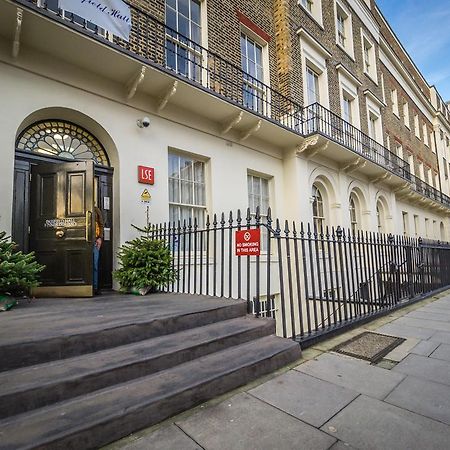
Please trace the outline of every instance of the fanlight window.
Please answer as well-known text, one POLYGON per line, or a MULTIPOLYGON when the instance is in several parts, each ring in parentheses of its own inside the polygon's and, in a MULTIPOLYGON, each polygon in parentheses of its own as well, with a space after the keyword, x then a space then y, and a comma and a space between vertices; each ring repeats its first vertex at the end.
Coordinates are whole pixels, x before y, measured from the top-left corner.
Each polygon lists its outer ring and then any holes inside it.
POLYGON ((17 149, 70 160, 92 160, 97 164, 105 166, 109 166, 108 158, 102 146, 94 136, 84 129, 72 123, 59 121, 46 121, 32 125, 19 136, 17 143, 17 149))

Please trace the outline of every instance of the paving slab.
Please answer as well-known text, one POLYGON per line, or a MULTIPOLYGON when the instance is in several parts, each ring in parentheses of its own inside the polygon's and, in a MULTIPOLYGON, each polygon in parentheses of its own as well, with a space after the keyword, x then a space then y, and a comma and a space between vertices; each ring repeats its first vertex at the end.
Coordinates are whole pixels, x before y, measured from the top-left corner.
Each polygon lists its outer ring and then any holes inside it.
POLYGON ((436 320, 426 319, 411 318, 406 316, 396 320, 396 325, 405 325, 410 327, 419 328, 423 328, 432 330, 437 331, 443 331, 450 332, 450 323, 440 321, 436 320))
POLYGON ((375 331, 382 333, 406 338, 415 338, 419 339, 424 340, 431 338, 435 332, 434 330, 403 325, 398 324, 397 321, 384 325, 375 331))
POLYGON ((439 331, 432 335, 429 340, 435 342, 450 344, 450 332, 447 332, 439 331))
POLYGON ((217 405, 206 408, 185 419, 178 421, 177 425, 203 448, 209 450, 291 450, 295 448, 313 450, 328 449, 335 443, 336 439, 252 396, 247 394, 239 394, 217 405))
POLYGON ((438 348, 432 353, 431 353, 430 357, 433 358, 444 360, 450 362, 450 345, 444 344, 440 344, 438 348))
POLYGON ((157 430, 149 435, 140 437, 131 443, 120 448, 126 450, 203 450, 200 446, 191 439, 176 426, 175 425, 171 425, 157 430))
POLYGON ((390 360, 398 362, 404 359, 411 351, 417 344, 419 340, 415 338, 406 338, 408 339, 383 357, 390 360))
POLYGON ((441 450, 447 450, 450 437, 450 430, 448 426, 428 418, 369 397, 361 395, 323 426, 321 429, 356 448, 363 450, 369 449, 410 450, 422 450, 426 449, 441 450))
POLYGON ((450 310, 448 311, 437 312, 432 310, 430 311, 419 309, 420 310, 413 311, 404 316, 406 318, 411 318, 427 320, 432 320, 446 322, 450 322, 450 310))
POLYGON ((295 370, 302 372, 315 377, 347 388, 372 397, 382 399, 392 391, 400 382, 405 377, 401 374, 372 366, 365 362, 348 357, 329 353, 321 355, 319 358, 307 362, 296 367, 295 370))
POLYGON ((310 376, 300 372, 294 371, 290 371, 277 377, 250 391, 251 394, 264 401, 318 428, 359 395, 357 392, 310 376))
POLYGON ((396 366, 392 370, 393 372, 407 375, 411 375, 420 378, 425 379, 439 383, 442 383, 450 386, 450 362, 445 361, 433 358, 429 358, 418 355, 410 354, 396 366))
POLYGON ((411 349, 411 353, 424 356, 428 356, 440 345, 438 342, 422 340, 415 347, 411 349))
POLYGON ((450 400, 449 387, 446 385, 409 376, 404 380, 386 397, 385 401, 402 408, 450 425, 450 400))

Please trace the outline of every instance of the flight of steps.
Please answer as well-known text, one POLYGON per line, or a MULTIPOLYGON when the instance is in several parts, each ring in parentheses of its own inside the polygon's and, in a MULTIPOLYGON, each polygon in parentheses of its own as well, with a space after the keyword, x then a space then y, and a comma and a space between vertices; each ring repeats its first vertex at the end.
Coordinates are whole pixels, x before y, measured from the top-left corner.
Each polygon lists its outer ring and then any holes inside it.
POLYGON ((39 341, 0 346, 0 409, 0 449, 44 448, 49 449, 82 449, 97 448, 145 427, 149 426, 273 371, 301 357, 301 350, 297 343, 274 336, 275 325, 272 319, 257 319, 247 316, 245 302, 234 302, 213 310, 199 311, 186 315, 127 324, 109 329, 104 327, 85 333, 54 337, 39 341))

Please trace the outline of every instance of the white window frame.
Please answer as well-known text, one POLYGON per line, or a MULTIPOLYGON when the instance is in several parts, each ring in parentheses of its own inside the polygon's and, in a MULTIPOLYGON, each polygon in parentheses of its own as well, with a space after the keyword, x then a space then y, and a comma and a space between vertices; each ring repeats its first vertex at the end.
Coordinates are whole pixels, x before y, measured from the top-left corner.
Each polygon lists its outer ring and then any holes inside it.
POLYGON ((261 216, 266 217, 267 215, 267 210, 270 206, 270 183, 272 177, 260 174, 249 170, 247 173, 248 201, 248 206, 250 209, 251 216, 256 214, 256 208, 260 206, 260 212, 261 216), (254 185, 255 187, 255 182, 259 184, 259 194, 257 199, 257 194, 253 190, 254 185), (266 195, 263 195, 263 184, 266 188, 266 195), (264 200, 268 204, 264 208, 264 200))
POLYGON ((312 231, 316 230, 318 233, 325 232, 327 224, 327 205, 326 198, 323 192, 323 188, 315 183, 312 184, 311 191, 312 220, 313 227, 312 231), (320 200, 316 194, 317 192, 320 196, 320 200), (315 207, 317 213, 315 215, 315 207))
POLYGON ((420 225, 419 216, 415 214, 414 217, 414 227, 415 235, 417 238, 420 234, 420 225))
POLYGON ((408 212, 404 211, 402 211, 402 216, 403 234, 404 236, 408 236, 409 234, 409 219, 408 212))
POLYGON ((298 0, 298 5, 312 18, 323 28, 322 9, 322 0, 298 0))
POLYGON ((419 178, 423 181, 425 181, 425 177, 424 166, 422 162, 420 160, 418 164, 419 172, 419 178))
MULTIPOLYGON (((330 53, 308 33, 304 29, 300 29, 298 33, 300 37, 301 59, 303 83, 303 91, 306 95, 307 89, 307 68, 312 69, 318 76, 319 97, 321 105, 329 109, 328 73, 327 72, 327 59, 331 57, 330 53)), ((307 107, 307 101, 305 98, 304 103, 307 107)))
POLYGON ((381 107, 384 105, 369 91, 365 91, 368 124, 369 136, 377 142, 383 145, 383 127, 381 117, 381 107), (373 119, 374 123, 374 130, 371 130, 371 119, 373 119), (373 136, 371 135, 371 131, 376 135, 373 136))
POLYGON ((411 174, 414 175, 415 175, 414 155, 411 153, 408 157, 408 161, 411 174))
POLYGON ((378 80, 376 63, 376 59, 375 46, 373 42, 361 28, 362 57, 363 61, 363 69, 365 74, 376 84, 378 84, 378 80))
POLYGON ((350 101, 351 121, 350 123, 357 128, 360 129, 361 126, 360 121, 359 98, 358 93, 358 88, 361 84, 358 80, 349 73, 342 65, 338 65, 337 68, 338 72, 339 84, 340 99, 341 109, 341 115, 344 119, 344 101, 350 101))
POLYGON ((409 109, 409 105, 407 101, 406 100, 403 104, 403 108, 404 124, 409 130, 410 128, 410 120, 409 109))
MULTIPOLYGON (((259 205, 259 210, 262 224, 267 222, 267 216, 268 208, 272 205, 270 204, 271 192, 271 185, 273 177, 269 175, 262 174, 249 170, 247 172, 247 184, 248 206, 252 217, 256 217, 256 209, 259 205), (259 199, 255 202, 256 195, 253 189, 255 180, 260 185, 259 190, 259 199), (266 194, 264 197, 262 188, 265 183, 266 187, 266 194), (262 206, 264 200, 266 200, 267 207, 262 206)), ((267 249, 267 230, 265 227, 261 227, 261 250, 265 252, 267 249)))
POLYGON ((353 190, 349 197, 349 206, 350 224, 350 228, 355 234, 358 230, 362 230, 362 224, 361 207, 359 199, 353 190))
POLYGON ((428 148, 430 145, 429 140, 429 136, 427 124, 424 122, 422 126, 423 139, 424 145, 426 145, 428 148))
MULTIPOLYGON (((169 217, 171 216, 170 212, 171 208, 180 208, 180 211, 190 209, 191 211, 190 217, 193 220, 195 216, 194 211, 195 210, 203 214, 203 223, 206 218, 207 208, 207 172, 206 168, 207 160, 199 156, 183 152, 175 149, 169 148, 168 155, 168 169, 169 205, 169 217), (203 170, 203 182, 196 180, 194 167, 192 169, 193 173, 192 180, 186 180, 182 178, 181 167, 178 172, 178 177, 171 177, 170 168, 170 160, 171 156, 184 159, 192 162, 193 163, 201 163, 203 170), (184 203, 182 200, 182 196, 183 182, 191 184, 193 191, 193 203, 184 203), (171 194, 170 183, 172 179, 179 184, 179 201, 170 198, 171 194), (203 186, 203 195, 204 203, 196 202, 196 187, 203 186)), ((203 226, 203 224, 199 224, 199 226, 203 226)))
MULTIPOLYGON (((175 58, 175 67, 173 68, 176 72, 185 76, 189 79, 199 82, 202 78, 203 74, 203 60, 205 56, 201 48, 203 42, 205 37, 205 33, 203 29, 205 17, 203 11, 205 9, 203 3, 204 0, 189 0, 189 5, 191 1, 193 1, 199 4, 200 12, 199 19, 201 23, 195 23, 192 19, 192 17, 187 17, 191 28, 193 23, 200 28, 199 39, 199 43, 192 39, 193 36, 185 36, 193 41, 193 45, 189 42, 184 42, 176 37, 167 32, 165 36, 167 47, 167 42, 173 43, 175 50, 174 56, 175 58), (179 50, 185 50, 189 56, 186 60, 187 68, 186 72, 179 71, 177 54, 179 50)), ((177 1, 177 9, 167 5, 167 0, 164 1, 165 15, 166 13, 167 7, 175 11, 177 19, 181 16, 185 17, 178 9, 178 0, 177 1)), ((166 48, 166 66, 170 67, 168 63, 167 56, 168 51, 166 48)), ((177 26, 175 27, 176 32, 180 32, 177 26)), ((167 17, 165 17, 165 22, 167 25, 167 17)))
POLYGON ((339 0, 335 0, 334 5, 335 22, 335 26, 336 44, 342 49, 354 60, 354 46, 353 39, 352 20, 352 16, 348 8, 339 0), (340 33, 339 26, 339 17, 343 17, 343 33, 340 33), (343 34, 343 42, 341 42, 341 37, 343 34))
POLYGON ((404 154, 403 149, 403 147, 401 143, 397 141, 395 141, 395 153, 399 158, 403 159, 404 154))
MULTIPOLYGON (((258 80, 252 83, 251 80, 246 80, 244 77, 242 81, 243 86, 248 85, 251 89, 255 89, 261 99, 261 106, 257 106, 254 110, 259 113, 267 115, 270 115, 270 98, 267 97, 270 93, 270 89, 267 89, 263 86, 258 86, 258 82, 270 87, 270 77, 269 54, 268 43, 254 32, 241 23, 240 32, 240 43, 243 35, 248 40, 252 42, 257 46, 261 48, 261 54, 262 80, 256 77, 252 77, 258 80)), ((242 67, 242 50, 241 52, 241 68, 245 71, 244 67, 242 67)))
POLYGON ((420 139, 420 126, 419 117, 418 113, 414 113, 414 131, 416 138, 420 139))
POLYGON ((398 93, 396 88, 394 88, 390 90, 390 96, 393 114, 398 118, 400 118, 399 112, 398 97, 398 93))

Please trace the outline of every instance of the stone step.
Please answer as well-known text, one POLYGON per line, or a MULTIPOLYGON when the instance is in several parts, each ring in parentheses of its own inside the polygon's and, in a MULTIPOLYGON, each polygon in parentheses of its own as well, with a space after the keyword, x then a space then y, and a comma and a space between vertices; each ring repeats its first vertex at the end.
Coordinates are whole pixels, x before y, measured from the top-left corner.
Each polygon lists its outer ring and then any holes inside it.
POLYGON ((96 448, 114 441, 135 431, 154 424, 275 370, 301 357, 300 346, 295 342, 273 336, 267 336, 217 352, 151 375, 48 406, 0 421, 0 449, 29 449, 34 448, 57 449, 85 449, 96 448))
POLYGON ((0 418, 8 417, 111 386, 154 373, 214 352, 275 333, 275 322, 270 319, 257 319, 247 316, 227 320, 143 341, 53 362, 41 364, 0 373, 0 418))
POLYGON ((157 336, 165 335, 233 318, 245 316, 247 312, 246 302, 235 301, 228 304, 219 306, 206 306, 201 310, 191 311, 189 303, 184 312, 177 310, 172 313, 166 311, 161 317, 147 316, 137 316, 131 312, 129 318, 118 318, 114 324, 112 318, 98 319, 98 324, 90 318, 89 326, 82 327, 77 323, 75 328, 58 331, 52 334, 53 330, 49 329, 48 335, 41 333, 37 339, 35 333, 29 333, 29 339, 25 337, 16 342, 0 344, 0 372, 12 369, 34 365, 94 352, 144 340, 157 336))

